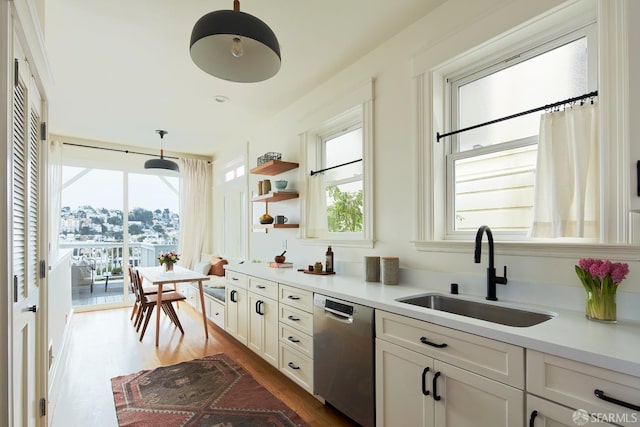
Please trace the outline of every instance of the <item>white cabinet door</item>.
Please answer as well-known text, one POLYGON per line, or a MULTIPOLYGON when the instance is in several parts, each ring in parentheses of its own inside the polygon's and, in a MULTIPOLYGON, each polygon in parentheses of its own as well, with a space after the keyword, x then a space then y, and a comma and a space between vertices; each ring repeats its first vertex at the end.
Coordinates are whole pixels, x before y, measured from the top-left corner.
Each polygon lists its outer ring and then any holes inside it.
POLYGON ((274 366, 278 367, 279 340, 278 319, 278 305, 277 301, 265 297, 249 291, 248 298, 249 302, 248 347, 258 354, 274 366))
POLYGON ((435 401, 435 424, 439 427, 510 427, 523 425, 524 404, 523 391, 477 374, 435 359, 434 364, 435 378, 431 390, 432 396, 435 401))
POLYGON ((434 427, 434 401, 431 395, 431 386, 433 371, 433 359, 418 353, 376 338, 376 423, 378 427, 391 426, 434 427))
POLYGON ((226 305, 225 326, 225 330, 243 344, 247 345, 247 326, 248 322, 247 313, 248 308, 247 293, 246 289, 244 289, 231 285, 227 285, 226 290, 226 305))

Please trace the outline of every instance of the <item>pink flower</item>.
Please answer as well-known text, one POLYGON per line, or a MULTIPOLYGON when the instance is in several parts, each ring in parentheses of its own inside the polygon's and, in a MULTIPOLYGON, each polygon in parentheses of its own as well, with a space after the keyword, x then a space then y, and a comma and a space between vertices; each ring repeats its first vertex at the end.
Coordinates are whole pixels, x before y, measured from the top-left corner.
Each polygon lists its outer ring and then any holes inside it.
POLYGON ((612 279, 615 284, 618 284, 624 280, 629 272, 628 264, 624 263, 613 263, 612 265, 610 274, 612 279))
POLYGON ((586 271, 589 271, 591 266, 594 262, 596 260, 589 258, 585 258, 587 259, 580 259, 579 262, 579 267, 586 271))

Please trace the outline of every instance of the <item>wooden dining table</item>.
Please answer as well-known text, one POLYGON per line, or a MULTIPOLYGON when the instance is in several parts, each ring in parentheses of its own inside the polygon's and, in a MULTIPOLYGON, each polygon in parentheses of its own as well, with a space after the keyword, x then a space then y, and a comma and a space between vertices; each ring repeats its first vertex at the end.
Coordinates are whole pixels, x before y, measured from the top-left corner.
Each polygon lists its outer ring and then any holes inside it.
POLYGON ((159 344, 160 318, 163 286, 167 284, 173 284, 189 282, 197 282, 198 284, 202 315, 205 334, 205 338, 208 339, 208 332, 207 321, 203 288, 203 282, 210 279, 209 276, 176 265, 175 264, 172 271, 165 271, 164 266, 144 267, 140 267, 137 269, 140 275, 143 279, 143 284, 149 284, 158 286, 156 313, 156 348, 159 344))

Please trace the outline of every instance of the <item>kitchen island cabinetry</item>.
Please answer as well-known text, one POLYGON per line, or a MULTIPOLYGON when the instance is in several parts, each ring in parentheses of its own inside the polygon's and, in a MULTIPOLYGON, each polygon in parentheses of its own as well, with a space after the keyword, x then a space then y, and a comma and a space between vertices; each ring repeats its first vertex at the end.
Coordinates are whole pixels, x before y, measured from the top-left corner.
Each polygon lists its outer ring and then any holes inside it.
POLYGON ((249 281, 248 304, 249 302, 248 329, 248 339, 247 344, 249 348, 275 367, 278 368, 279 340, 278 320, 279 314, 277 297, 278 295, 278 284, 273 282, 251 277, 249 281))
POLYGON ((567 425, 575 425, 572 418, 575 410, 585 411, 575 416, 589 417, 586 421, 595 421, 605 426, 607 422, 624 426, 637 426, 640 422, 640 378, 622 374, 602 368, 532 350, 527 351, 527 417, 531 418, 532 411, 538 411, 532 424, 535 426, 550 425, 536 422, 537 417, 561 417, 561 413, 548 411, 545 404, 570 408, 571 417, 567 418, 565 411, 561 422, 567 425))
POLYGON ((226 298, 225 329, 224 330, 246 346, 248 342, 247 338, 248 326, 248 307, 247 290, 248 278, 246 275, 227 270, 226 272, 227 282, 225 300, 226 298))
POLYGON ((280 358, 279 370, 311 394, 313 392, 313 293, 308 291, 281 284, 279 288, 280 320, 279 322, 280 358))
POLYGON ((399 425, 434 426, 473 426, 509 427, 523 425, 524 349, 512 345, 457 331, 398 315, 376 310, 376 414, 378 426, 399 425))

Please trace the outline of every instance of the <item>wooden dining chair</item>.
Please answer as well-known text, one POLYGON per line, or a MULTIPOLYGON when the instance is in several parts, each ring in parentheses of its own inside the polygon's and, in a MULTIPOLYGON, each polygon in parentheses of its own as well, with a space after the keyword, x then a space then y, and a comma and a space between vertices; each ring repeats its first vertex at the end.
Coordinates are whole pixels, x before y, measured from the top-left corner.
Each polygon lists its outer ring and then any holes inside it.
MULTIPOLYGON (((142 325, 142 330, 140 333, 140 342, 143 338, 148 324, 158 300, 158 296, 157 292, 153 294, 145 294, 140 277, 137 270, 132 272, 134 288, 136 295, 136 300, 140 300, 137 312, 136 322, 135 320, 136 331, 139 331, 142 325)), ((177 314, 172 303, 186 300, 185 296, 175 291, 162 292, 161 308, 170 319, 179 329, 184 336, 184 331, 177 314)))
MULTIPOLYGON (((134 326, 138 326, 139 316, 135 315, 139 312, 141 301, 139 295, 135 288, 134 283, 134 274, 136 274, 136 271, 133 267, 129 266, 129 278, 130 290, 133 294, 135 299, 132 309, 130 320, 134 320, 134 315, 137 318, 134 322, 134 326)), ((157 286, 143 286, 142 289, 144 295, 152 295, 157 294, 158 288, 157 286)), ((163 293, 175 291, 175 285, 174 289, 164 288, 163 293)), ((143 278, 140 278, 141 283, 143 278)))

